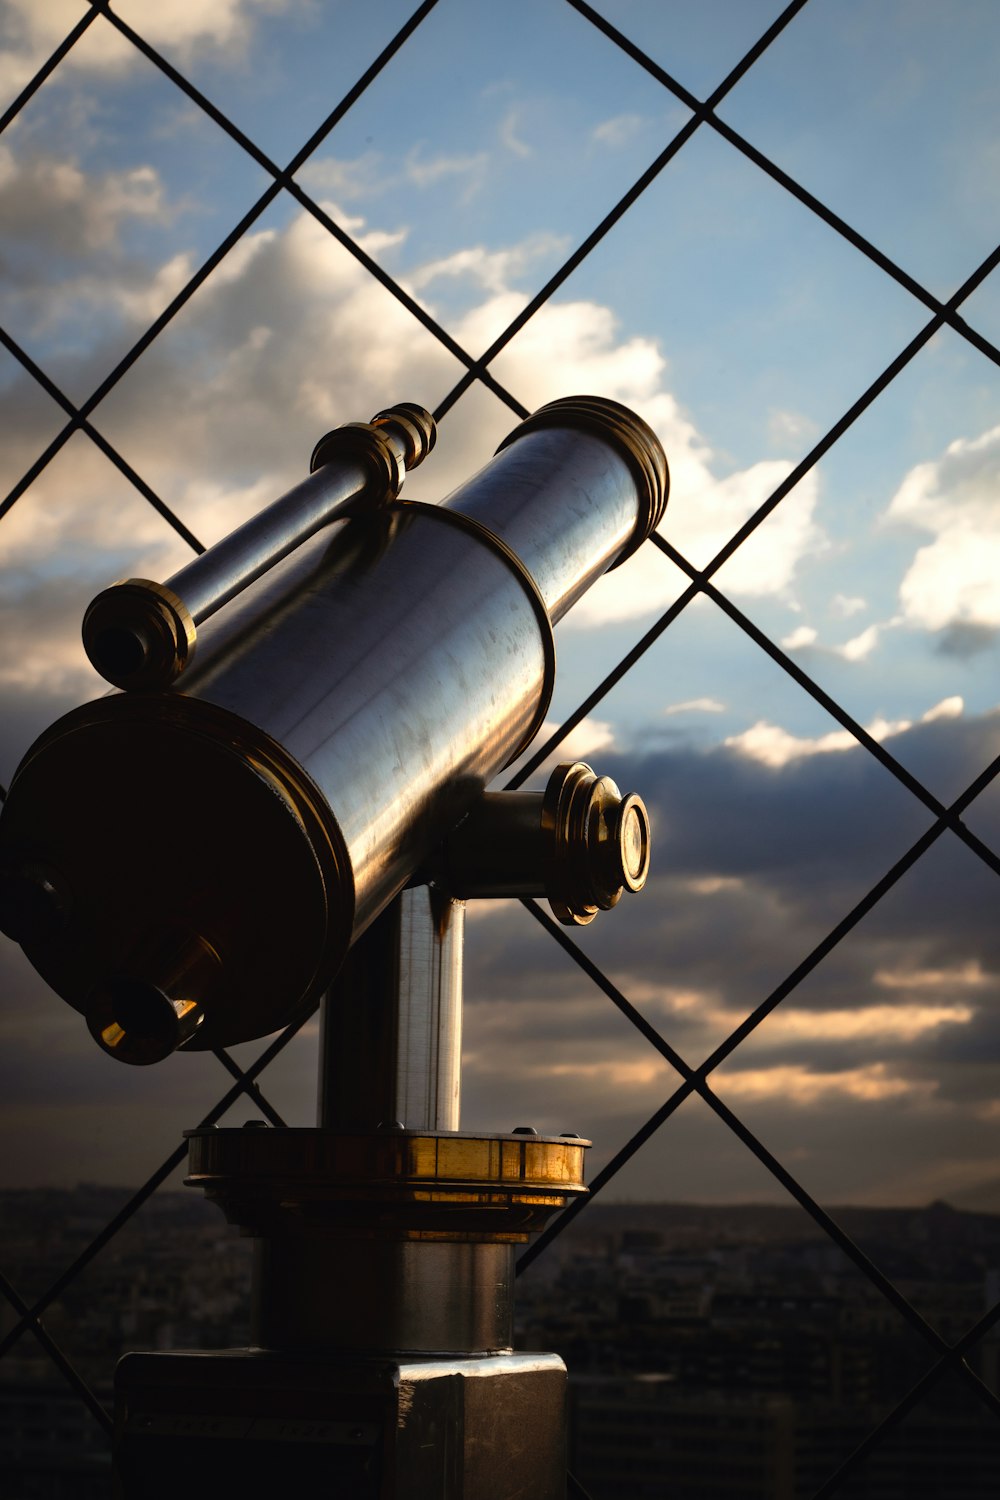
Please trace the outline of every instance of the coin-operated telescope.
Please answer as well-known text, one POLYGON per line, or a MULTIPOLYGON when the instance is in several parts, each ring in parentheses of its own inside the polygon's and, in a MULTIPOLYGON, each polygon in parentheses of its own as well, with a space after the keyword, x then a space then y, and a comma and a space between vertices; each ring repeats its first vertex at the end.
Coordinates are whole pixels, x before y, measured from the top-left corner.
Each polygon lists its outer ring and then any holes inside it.
POLYGON ((544 719, 556 671, 552 627, 598 577, 632 553, 660 522, 669 489, 666 461, 654 433, 627 408, 597 397, 553 401, 518 426, 482 471, 436 506, 399 499, 401 480, 434 446, 434 421, 419 407, 401 405, 327 435, 314 450, 309 478, 163 584, 133 578, 103 591, 85 613, 84 642, 92 663, 118 690, 63 717, 33 745, 16 773, 0 823, 0 926, 85 1022, 105 1054, 133 1065, 245 1041, 306 1017, 322 999, 319 1127, 190 1131, 190 1176, 255 1243, 250 1349, 219 1354, 130 1354, 117 1371, 116 1470, 123 1497, 233 1492, 260 1497, 299 1478, 351 1497, 550 1500, 565 1493, 565 1368, 556 1356, 512 1354, 513 1249, 584 1188, 579 1136, 471 1135, 459 1129, 463 904, 471 897, 546 895, 562 922, 585 923, 646 881, 650 832, 643 803, 579 762, 557 768, 543 793, 487 793, 486 786, 528 746, 544 719))

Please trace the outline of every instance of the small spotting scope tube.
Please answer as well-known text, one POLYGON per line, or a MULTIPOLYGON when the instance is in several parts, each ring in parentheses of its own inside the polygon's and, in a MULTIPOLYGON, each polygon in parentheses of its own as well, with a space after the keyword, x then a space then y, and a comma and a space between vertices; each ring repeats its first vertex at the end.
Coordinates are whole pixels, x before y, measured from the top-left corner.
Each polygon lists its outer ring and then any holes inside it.
POLYGON ((376 414, 368 424, 347 424, 327 434, 314 448, 310 476, 161 584, 145 579, 126 579, 101 592, 89 605, 83 620, 83 642, 91 663, 109 683, 126 690, 164 688, 185 670, 195 649, 196 627, 318 531, 361 506, 374 508, 396 498, 407 471, 418 466, 434 446, 436 431, 433 417, 420 406, 404 403, 376 414))

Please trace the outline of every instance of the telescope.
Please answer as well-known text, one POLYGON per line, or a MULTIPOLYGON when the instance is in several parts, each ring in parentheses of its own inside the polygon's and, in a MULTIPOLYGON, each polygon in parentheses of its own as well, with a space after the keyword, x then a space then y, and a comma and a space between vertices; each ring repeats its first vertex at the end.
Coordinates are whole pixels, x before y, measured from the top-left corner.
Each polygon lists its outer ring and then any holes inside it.
POLYGON ((643 803, 579 761, 555 768, 543 792, 494 792, 488 786, 530 746, 546 715, 555 676, 554 626, 602 574, 631 555, 661 521, 670 485, 665 456, 650 427, 618 402, 587 396, 551 401, 516 427, 484 468, 437 505, 403 499, 401 483, 435 446, 434 419, 406 403, 330 433, 315 446, 309 478, 163 583, 130 578, 101 592, 84 615, 84 648, 114 691, 65 715, 35 742, 17 770, 0 822, 0 924, 57 994, 79 1011, 104 1054, 132 1066, 254 1039, 307 1018, 322 1001, 318 1127, 190 1130, 189 1176, 255 1244, 250 1346, 237 1352, 128 1354, 116 1372, 115 1470, 121 1496, 216 1493, 220 1485, 261 1496, 297 1477, 352 1497, 551 1500, 565 1493, 565 1367, 557 1356, 512 1353, 513 1250, 584 1189, 584 1139, 521 1130, 488 1136, 460 1130, 463 921, 467 899, 544 895, 561 922, 583 925, 646 882, 651 831, 643 803))

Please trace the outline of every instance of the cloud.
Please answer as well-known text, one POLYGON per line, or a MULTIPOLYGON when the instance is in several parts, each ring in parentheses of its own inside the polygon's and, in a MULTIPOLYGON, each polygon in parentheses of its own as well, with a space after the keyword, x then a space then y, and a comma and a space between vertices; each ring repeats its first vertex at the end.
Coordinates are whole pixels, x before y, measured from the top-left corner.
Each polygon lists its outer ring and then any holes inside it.
MULTIPOLYGON (((623 402, 644 417, 661 439, 670 465, 671 492, 661 530, 695 566, 705 566, 792 470, 791 461, 763 460, 720 479, 714 471, 715 457, 665 384, 669 373, 666 357, 654 340, 638 337, 619 341, 615 316, 610 309, 591 302, 557 302, 542 308, 493 364, 498 376, 531 408, 572 391, 594 390, 623 402)), ((819 485, 812 470, 761 527, 742 545, 716 576, 722 587, 736 596, 754 597, 781 594, 791 583, 802 560, 822 549, 823 536, 814 519, 819 485)), ((650 549, 644 549, 625 567, 609 577, 607 585, 587 595, 570 617, 573 626, 604 624, 663 607, 675 597, 677 573, 650 549)), ((473 331, 471 347, 481 345, 476 321, 484 317, 492 331, 499 320, 489 303, 468 317, 464 326, 473 331)), ((512 317, 519 308, 512 298, 503 315, 512 317)))
POLYGON ((539 259, 566 248, 568 242, 565 237, 541 234, 532 236, 514 246, 492 251, 483 246, 467 247, 436 260, 424 264, 409 272, 406 277, 408 286, 421 290, 441 279, 467 278, 482 289, 502 299, 506 298, 512 283, 539 259))
MULTIPOLYGON (((833 730, 815 737, 797 736, 776 725, 760 720, 748 729, 727 738, 724 743, 742 754, 774 768, 783 767, 793 760, 815 755, 847 751, 858 748, 858 741, 848 729, 833 730)), ((879 742, 903 733, 911 727, 912 721, 903 719, 891 721, 878 717, 865 726, 872 738, 879 742)), ((956 695, 945 699, 925 712, 920 720, 924 723, 961 716, 964 706, 963 699, 956 695)))
POLYGON ((907 474, 888 507, 886 520, 915 527, 932 534, 934 540, 917 551, 900 585, 899 597, 904 619, 913 626, 932 631, 967 628, 995 631, 1000 625, 1000 425, 972 439, 961 438, 951 443, 939 459, 917 465, 907 474))
MULTIPOLYGON (((301 478, 318 434, 342 421, 363 419, 393 399, 415 399, 433 407, 460 376, 462 367, 309 216, 265 220, 242 240, 94 415, 98 427, 194 532, 209 544, 301 478)), ((151 167, 88 176, 75 162, 5 154, 0 191, 19 258, 8 272, 28 323, 66 352, 42 357, 55 377, 73 391, 88 392, 189 276, 195 261, 177 242, 180 211, 151 167), (125 244, 133 223, 172 229, 170 252, 153 265, 125 244)), ((79 617, 92 593, 117 576, 166 577, 189 559, 187 549, 84 438, 79 438, 6 519, 0 537, 6 571, 3 622, 9 631, 30 629, 31 646, 6 676, 11 692, 45 680, 58 711, 94 690, 78 642, 79 617)), ((593 301, 553 301, 544 306, 494 364, 498 375, 529 409, 576 390, 603 393, 639 409, 660 435, 670 456, 673 491, 665 525, 670 536, 696 563, 708 559, 789 468, 771 459, 719 479, 710 450, 668 389, 669 367, 655 340, 621 337, 612 310, 593 301)), ((475 290, 475 304, 451 323, 457 340, 475 353, 524 306, 514 281, 552 241, 537 237, 496 251, 474 246, 411 271, 414 294, 430 298, 441 279, 464 275, 475 290)), ((762 528, 761 549, 752 540, 724 570, 727 588, 757 594, 783 588, 815 541, 815 482, 810 476, 762 528)), ((413 497, 439 498, 475 471, 516 421, 500 403, 476 389, 449 416, 435 455, 406 485, 413 497)), ((566 622, 577 629, 635 617, 662 607, 677 592, 677 569, 647 547, 593 590, 566 622)), ((60 424, 20 373, 8 387, 5 455, 12 481, 27 469, 60 424)), ((374 255, 405 247, 405 229, 386 230, 330 204, 342 224, 374 255)))
POLYGON ((406 184, 424 190, 447 178, 466 178, 464 201, 485 184, 491 158, 485 150, 473 153, 440 153, 426 157, 419 142, 412 146, 400 162, 396 157, 388 158, 381 151, 369 150, 354 158, 343 159, 323 153, 309 159, 296 174, 298 180, 311 191, 330 195, 340 202, 387 197, 406 184))
MULTIPOLYGON (((772 768, 781 768, 794 760, 809 756, 846 751, 856 747, 858 742, 848 729, 836 729, 815 737, 797 736, 776 725, 760 720, 746 730, 728 737, 723 743, 744 755, 772 768)), ((879 741, 908 727, 910 721, 898 721, 894 724, 879 718, 867 727, 870 734, 879 741)))
MULTIPOLYGON (((595 755, 599 756, 614 744, 615 738, 613 727, 609 722, 586 716, 560 742, 533 773, 527 784, 528 788, 541 789, 553 769, 558 765, 578 760, 590 763, 595 755)), ((516 773, 520 766, 559 727, 555 720, 546 719, 542 724, 532 745, 503 772, 504 781, 516 773)))
MULTIPOLYGON (((714 1078, 713 1087, 827 1201, 920 1202, 990 1178, 1000 1118, 983 1118, 1000 1085, 1000 941, 994 920, 995 876, 948 834, 740 1046, 714 1078)), ((700 1063, 773 990, 927 827, 927 813, 862 750, 796 758, 774 769, 728 749, 673 745, 635 759, 607 751, 601 769, 642 793, 653 822, 653 866, 648 888, 573 937, 690 1064, 700 1063)), ((575 1128, 596 1141, 591 1173, 674 1091, 681 1079, 514 903, 489 924, 476 924, 469 951, 467 1121, 487 1127, 510 1115, 553 1129, 575 1128)), ((745 1187, 750 1162, 700 1106, 683 1105, 615 1190, 620 1196, 775 1197, 779 1189, 765 1177, 745 1187)), ((955 787, 967 785, 1000 748, 1000 715, 958 716, 952 707, 898 732, 894 748, 907 765, 932 765, 955 787)), ((978 833, 996 847, 1000 830, 994 800, 972 811, 978 833)))
POLYGON ((802 625, 797 627, 787 636, 782 639, 780 643, 783 649, 787 651, 802 649, 813 645, 817 639, 817 631, 812 627, 802 625))
POLYGON ((942 700, 924 713, 921 721, 927 723, 942 719, 958 718, 964 712, 964 699, 959 695, 952 695, 942 700))
POLYGON ((924 1096, 935 1093, 935 1086, 932 1080, 908 1078, 895 1075, 883 1064, 875 1063, 862 1067, 825 1073, 798 1066, 781 1066, 759 1069, 727 1068, 720 1073, 717 1090, 724 1098, 768 1100, 779 1098, 795 1106, 809 1106, 820 1102, 833 1103, 837 1096, 868 1101, 880 1101, 908 1095, 924 1096))
POLYGON ((781 409, 771 409, 768 414, 768 436, 772 446, 780 449, 792 446, 797 449, 804 449, 818 434, 817 422, 798 412, 781 409))
POLYGON ((907 968, 878 970, 873 977, 876 985, 893 990, 925 992, 929 990, 940 991, 949 994, 957 990, 980 989, 991 981, 977 960, 969 960, 951 967, 932 969, 907 968))
POLYGON ((413 147, 404 160, 406 178, 419 188, 423 189, 443 179, 451 177, 464 177, 470 180, 470 184, 482 185, 488 164, 488 156, 484 151, 471 154, 441 154, 426 158, 422 157, 419 147, 413 147))
POLYGON ((831 602, 831 611, 835 616, 845 619, 850 618, 856 614, 863 611, 868 607, 865 599, 859 596, 848 596, 837 592, 831 602))
POLYGON ((49 154, 16 155, 9 146, 0 143, 0 205, 8 241, 29 242, 36 253, 40 245, 50 255, 54 250, 80 257, 96 250, 105 250, 116 245, 122 223, 133 217, 163 223, 168 220, 162 184, 155 169, 147 165, 87 175, 74 161, 49 154))
POLYGON ((520 158, 527 158, 534 155, 534 148, 522 139, 519 133, 523 122, 523 109, 515 104, 506 111, 499 127, 499 138, 503 146, 509 151, 520 158))
POLYGON ((853 662, 865 660, 871 654, 878 642, 883 627, 877 624, 872 624, 863 631, 839 647, 834 648, 835 652, 847 661, 853 662))
MULTIPOLYGON (((890 1005, 860 1005, 849 1009, 829 1010, 817 1013, 797 1009, 793 1006, 782 1006, 768 1022, 771 1039, 801 1039, 805 1041, 844 1040, 884 1041, 888 1038, 910 1040, 946 1025, 965 1025, 973 1019, 975 1011, 967 1005, 894 1004, 890 1005)), ((972 966, 978 971, 977 988, 989 981, 978 966, 972 966)), ((886 975, 877 971, 873 978, 874 984, 884 984, 886 975)))
POLYGON ((642 116, 631 112, 627 112, 606 119, 593 128, 591 132, 592 139, 599 144, 613 148, 617 148, 626 145, 643 126, 645 122, 642 116))
MULTIPOLYGON (((243 56, 248 45, 256 11, 282 11, 296 0, 171 0, 171 4, 150 6, 139 0, 119 0, 114 9, 154 46, 177 50, 184 59, 209 46, 227 61, 243 56)), ((3 19, 3 50, 0 54, 0 87, 10 96, 22 89, 81 18, 81 6, 73 0, 6 0, 3 19)), ((119 72, 141 62, 135 47, 111 25, 99 16, 79 43, 69 50, 59 67, 91 72, 119 72)))
POLYGON ((717 714, 725 711, 725 705, 716 699, 709 697, 700 697, 669 705, 663 708, 662 712, 664 716, 692 713, 704 713, 717 714))

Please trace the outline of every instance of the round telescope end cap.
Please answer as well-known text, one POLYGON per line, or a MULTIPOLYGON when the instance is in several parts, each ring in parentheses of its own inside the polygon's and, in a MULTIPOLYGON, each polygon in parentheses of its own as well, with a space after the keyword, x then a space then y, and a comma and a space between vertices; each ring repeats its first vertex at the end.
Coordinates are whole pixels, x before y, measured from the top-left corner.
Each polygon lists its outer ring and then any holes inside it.
POLYGON ((125 691, 160 689, 167 686, 183 671, 193 653, 196 637, 195 623, 186 606, 167 586, 145 579, 128 579, 113 585, 97 595, 85 611, 82 629, 83 644, 90 662, 106 681, 125 691))

